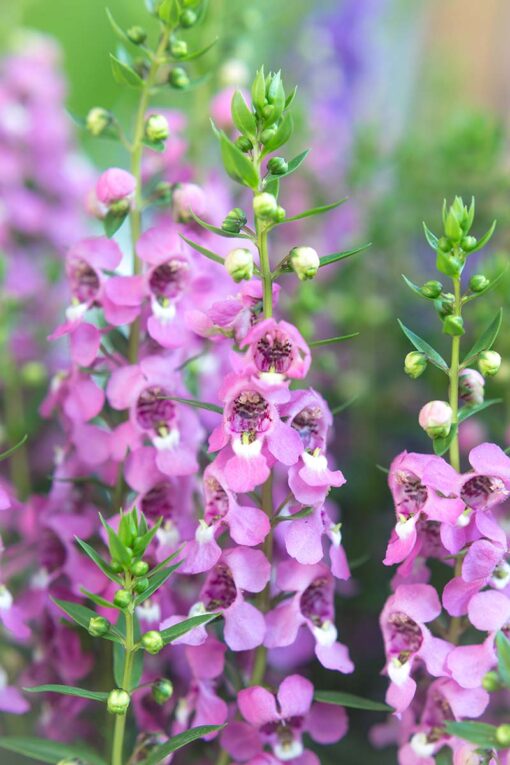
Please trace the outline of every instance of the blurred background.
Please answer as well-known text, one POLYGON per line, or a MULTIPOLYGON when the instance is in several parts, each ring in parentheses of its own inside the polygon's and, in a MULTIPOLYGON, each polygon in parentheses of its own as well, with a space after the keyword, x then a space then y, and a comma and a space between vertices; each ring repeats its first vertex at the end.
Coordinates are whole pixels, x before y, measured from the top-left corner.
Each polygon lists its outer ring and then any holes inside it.
MULTIPOLYGON (((228 85, 248 83, 260 63, 271 69, 283 68, 287 86, 298 84, 298 126, 293 139, 295 154, 311 146, 309 161, 289 185, 283 205, 291 212, 349 196, 349 201, 334 213, 292 233, 293 241, 281 239, 281 249, 298 242, 313 245, 321 255, 371 242, 370 248, 293 296, 290 281, 286 301, 293 318, 308 339, 359 332, 359 336, 342 345, 317 348, 314 383, 338 412, 333 449, 349 482, 340 493, 345 544, 355 577, 338 599, 340 638, 350 646, 357 668, 354 676, 337 678, 317 671, 317 683, 375 698, 383 697, 385 681, 378 676, 384 660, 376 622, 393 574, 381 565, 393 517, 383 469, 401 449, 430 449, 417 426, 417 411, 427 400, 445 397, 444 381, 434 369, 412 382, 403 373, 403 359, 409 348, 397 325, 397 316, 441 351, 449 346, 431 304, 420 300, 403 284, 402 273, 418 284, 435 277, 434 254, 423 241, 422 220, 438 232, 443 198, 476 196, 475 236, 481 236, 497 218, 496 235, 472 268, 491 277, 506 269, 510 239, 510 167, 508 150, 510 5, 504 0, 430 0, 426 3, 410 3, 405 0, 295 0, 291 4, 282 0, 211 0, 206 22, 194 33, 202 46, 218 37, 218 44, 196 65, 196 76, 208 75, 202 84, 186 93, 171 93, 159 105, 184 111, 188 118, 189 156, 206 174, 220 162, 208 123, 215 96, 228 85)), ((4 56, 20 55, 41 44, 25 30, 47 34, 56 46, 50 67, 59 85, 54 107, 64 126, 65 165, 69 174, 64 201, 74 203, 59 231, 47 234, 50 284, 57 285, 61 249, 87 227, 79 212, 87 182, 97 169, 124 161, 116 145, 86 137, 62 111, 83 117, 93 105, 112 108, 119 117, 130 112, 130 96, 121 92, 111 77, 108 53, 116 48, 103 0, 1 0, 0 11, 1 48, 4 56)), ((461 429, 464 452, 487 435, 506 446, 510 436, 510 363, 506 361, 499 376, 488 384, 488 396, 504 402, 461 429)), ((22 350, 12 351, 23 373, 10 386, 23 387, 21 405, 30 430, 36 429, 37 409, 58 358, 50 358, 42 368, 31 363, 37 352, 17 324, 22 350)), ((373 750, 367 733, 378 717, 353 711, 350 734, 338 747, 321 751, 322 763, 395 763, 394 749, 373 750)), ((499 306, 510 304, 510 275, 503 275, 489 300, 469 304, 467 341, 489 323, 499 306)), ((124 29, 140 21, 140 0, 109 0, 109 8, 124 29)), ((13 443, 27 425, 7 417, 5 442, 13 443)), ((496 346, 505 359, 510 359, 510 334, 503 331, 496 346)), ((41 456, 40 487, 46 486, 45 460, 41 456)), ((0 124, 8 117, 0 100, 0 124)))

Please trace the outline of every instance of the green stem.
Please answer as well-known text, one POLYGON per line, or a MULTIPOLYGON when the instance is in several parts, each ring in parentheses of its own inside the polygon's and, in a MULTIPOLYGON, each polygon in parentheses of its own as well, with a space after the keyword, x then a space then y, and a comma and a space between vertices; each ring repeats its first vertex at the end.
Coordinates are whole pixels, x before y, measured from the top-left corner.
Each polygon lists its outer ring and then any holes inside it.
MULTIPOLYGON (((131 685, 131 679, 134 655, 134 620, 132 611, 128 609, 125 613, 126 634, 125 645, 125 658, 122 682, 122 689, 130 693, 131 685)), ((113 739, 112 754, 112 765, 122 765, 123 760, 124 737, 127 712, 121 715, 116 715, 113 739)))
MULTIPOLYGON (((452 426, 457 429, 450 445, 449 451, 450 463, 459 473, 460 469, 460 458, 458 428, 458 412, 460 357, 460 336, 452 336, 451 360, 449 374, 450 381, 449 386, 449 402, 453 413, 452 422, 452 426)), ((455 300, 454 309, 454 316, 461 316, 461 295, 460 278, 453 279, 455 300)))

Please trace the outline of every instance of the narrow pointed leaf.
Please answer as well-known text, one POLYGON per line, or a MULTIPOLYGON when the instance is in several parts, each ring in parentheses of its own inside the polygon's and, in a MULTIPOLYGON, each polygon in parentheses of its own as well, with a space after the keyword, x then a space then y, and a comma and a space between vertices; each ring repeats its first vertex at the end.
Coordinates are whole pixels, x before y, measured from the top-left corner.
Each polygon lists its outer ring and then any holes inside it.
POLYGON ((106 522, 101 513, 99 513, 99 517, 103 526, 107 533, 108 537, 110 553, 113 559, 118 560, 122 565, 129 566, 131 562, 131 557, 124 544, 120 541, 119 537, 112 527, 106 522))
POLYGON ((331 254, 320 258, 320 267, 323 267, 344 259, 346 259, 354 255, 367 249, 372 245, 369 243, 356 248, 349 250, 331 254))
POLYGON ((81 587, 80 590, 84 595, 86 597, 97 605, 107 608, 118 610, 117 606, 113 603, 104 598, 81 587))
POLYGON ((193 399, 184 398, 172 396, 168 396, 167 399, 180 403, 185 404, 192 407, 206 410, 221 414, 223 413, 223 409, 219 406, 211 403, 203 402, 193 399))
POLYGON ((485 289, 475 293, 467 295, 464 299, 464 303, 470 302, 470 301, 480 297, 495 288, 500 281, 503 277, 507 273, 508 267, 506 267, 493 279, 490 282, 485 289))
POLYGON ((192 742, 198 739, 221 730, 224 726, 205 725, 192 728, 171 738, 166 742, 152 749, 148 757, 142 761, 139 765, 156 765, 172 753, 192 742))
POLYGON ((109 579, 120 585, 122 584, 121 579, 111 570, 109 566, 89 544, 77 537, 74 538, 84 552, 109 579))
POLYGON ((449 434, 444 438, 437 438, 433 439, 433 443, 434 453, 438 456, 442 456, 449 448, 458 430, 458 426, 454 423, 451 427, 449 434))
POLYGON ((390 712, 394 711, 392 707, 384 703, 370 700, 349 693, 336 691, 323 691, 317 690, 314 695, 315 700, 324 703, 337 705, 346 707, 373 711, 390 712))
POLYGON ((494 220, 490 228, 482 238, 481 238, 473 249, 469 250, 470 255, 473 253, 478 251, 484 247, 492 237, 496 226, 496 220, 494 220))
POLYGON ((92 691, 76 687, 54 684, 43 685, 23 688, 24 691, 32 693, 42 693, 49 692, 72 696, 100 702, 106 701, 110 693, 106 692, 92 691))
POLYGON ((432 346, 411 330, 406 327, 400 320, 398 320, 399 326, 414 347, 425 355, 429 361, 443 371, 448 373, 448 366, 445 361, 438 352, 434 350, 432 346))
POLYGON ((146 531, 143 535, 138 537, 136 541, 136 550, 140 555, 144 555, 143 554, 153 539, 156 534, 162 523, 163 519, 161 516, 152 527, 146 531))
POLYGON ((222 158, 225 169, 228 175, 237 182, 253 189, 257 189, 259 182, 259 176, 257 170, 249 157, 242 152, 223 132, 216 129, 214 130, 219 140, 222 158))
POLYGON ((500 677, 507 688, 510 688, 510 642, 503 632, 499 632, 496 637, 496 642, 498 661, 498 669, 500 677))
POLYGON ((187 61, 195 60, 204 55, 211 49, 216 45, 219 39, 217 36, 214 40, 200 49, 189 53, 185 56, 179 59, 179 63, 187 61))
POLYGON ((450 747, 444 746, 435 757, 435 761, 436 765, 453 765, 453 753, 450 747))
POLYGON ((182 234, 179 236, 191 247, 195 250, 211 260, 224 266, 224 259, 223 257, 200 245, 187 238, 182 234))
POLYGON ((226 238, 243 239, 252 239, 249 235, 241 233, 233 233, 226 231, 219 227, 210 224, 203 220, 192 211, 190 211, 193 218, 198 225, 207 230, 218 235, 226 238))
POLYGON ((247 104, 243 96, 239 90, 235 90, 232 100, 232 118, 235 126, 241 134, 251 139, 255 138, 257 127, 255 116, 247 104))
POLYGON ((360 394, 356 394, 345 402, 331 409, 331 413, 333 416, 337 415, 348 408, 358 400, 360 394))
POLYGON ((139 88, 143 86, 143 79, 130 67, 115 56, 110 53, 110 59, 113 76, 117 83, 126 85, 133 88, 139 88))
POLYGON ((110 211, 106 214, 103 220, 103 225, 105 233, 108 238, 112 238, 115 234, 120 228, 126 219, 128 214, 121 215, 115 214, 110 211))
POLYGON ((292 115, 289 113, 285 113, 279 126, 274 135, 264 146, 264 155, 275 151, 289 141, 293 133, 294 127, 294 123, 292 115))
POLYGON ((191 617, 180 622, 166 629, 161 631, 161 635, 164 641, 165 645, 169 644, 188 632, 197 627, 204 626, 214 620, 222 614, 219 613, 207 613, 191 617))
POLYGON ((184 548, 184 544, 181 547, 158 564, 155 568, 150 571, 147 575, 149 579, 151 578, 165 567, 169 562, 177 557, 181 553, 184 548))
POLYGON ((340 336, 328 338, 325 339, 312 341, 308 343, 308 347, 318 347, 331 344, 342 342, 357 336, 361 333, 358 332, 357 332, 343 336, 340 336))
POLYGON ((293 521, 301 519, 306 517, 312 514, 315 508, 312 507, 306 507, 301 510, 297 512, 292 514, 284 515, 277 516, 274 520, 275 524, 286 521, 293 521))
POLYGON ((288 109, 293 102, 295 98, 297 91, 297 86, 295 86, 291 92, 287 97, 285 103, 285 109, 288 109))
POLYGON ((433 298, 428 298, 427 296, 423 295, 420 289, 421 288, 409 279, 403 274, 402 273, 402 277, 407 286, 416 294, 420 297, 424 298, 425 299, 430 300, 433 298))
POLYGON ((322 214, 334 209, 338 207, 347 201, 348 197, 346 197, 338 201, 327 205, 312 208, 296 215, 290 217, 286 217, 281 223, 286 223, 322 214))
MULTIPOLYGON (((54 603, 69 617, 80 626, 88 631, 90 619, 97 617, 97 613, 83 605, 69 601, 65 601, 58 599, 53 599, 54 603)), ((121 639, 117 632, 110 631, 106 633, 102 637, 113 642, 120 643, 121 639)))
POLYGON ((460 722, 446 721, 445 726, 446 730, 449 734, 470 742, 475 744, 480 747, 488 749, 498 749, 503 748, 498 743, 496 737, 496 727, 485 723, 475 722, 460 722))
POLYGON ((308 154, 310 150, 308 149, 298 155, 288 162, 288 168, 286 172, 278 175, 274 175, 270 173, 265 177, 266 190, 268 190, 266 185, 273 181, 287 176, 291 174, 297 170, 304 161, 308 154))
POLYGON ((469 366, 478 356, 482 351, 490 349, 494 343, 497 337, 501 327, 503 310, 500 309, 488 327, 475 344, 471 348, 462 362, 462 367, 469 366))
POLYGON ((183 561, 180 561, 168 568, 163 569, 151 578, 149 587, 144 592, 137 595, 134 602, 136 607, 149 598, 154 592, 162 586, 176 569, 181 565, 183 561))
POLYGON ((502 403, 503 399, 495 399, 487 400, 479 404, 471 406, 465 406, 459 411, 458 416, 459 424, 474 415, 496 404, 502 403))
POLYGON ((89 765, 106 765, 105 760, 94 751, 79 743, 65 743, 25 736, 21 737, 16 737, 0 737, 0 749, 22 755, 35 760, 53 765, 63 759, 78 757, 89 765))
POLYGON ((439 240, 427 226, 423 221, 423 227, 426 239, 431 248, 435 251, 437 250, 439 240))
POLYGON ((0 454, 0 462, 8 458, 19 448, 26 442, 28 438, 28 436, 26 433, 21 440, 16 444, 10 448, 6 451, 0 454))
POLYGON ((106 8, 106 14, 113 31, 116 35, 122 42, 132 44, 131 40, 129 38, 125 32, 118 24, 115 20, 109 8, 106 8))

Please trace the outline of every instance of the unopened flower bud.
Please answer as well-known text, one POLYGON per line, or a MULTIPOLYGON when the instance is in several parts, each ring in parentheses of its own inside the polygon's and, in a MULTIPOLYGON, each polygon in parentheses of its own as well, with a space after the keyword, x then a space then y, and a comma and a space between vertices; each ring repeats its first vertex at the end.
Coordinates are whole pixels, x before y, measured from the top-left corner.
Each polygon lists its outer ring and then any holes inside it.
POLYGON ((478 360, 478 368, 484 377, 491 377, 496 375, 500 368, 502 359, 499 353, 491 350, 486 350, 481 353, 478 360))
POLYGON ((286 211, 282 206, 278 206, 272 217, 273 217, 273 219, 276 223, 280 223, 284 220, 285 220, 286 215, 286 211))
POLYGON ((182 90, 188 87, 190 82, 189 77, 185 69, 181 67, 174 67, 170 72, 168 77, 168 81, 171 86, 176 89, 182 90))
POLYGON ((423 296, 432 299, 436 299, 441 295, 442 289, 442 285, 439 281, 431 280, 422 285, 423 286, 419 289, 423 296))
POLYGON ((184 58, 188 53, 188 46, 186 41, 178 39, 175 39, 170 42, 169 49, 170 53, 173 57, 177 59, 184 58))
POLYGON ((206 213, 206 198, 204 192, 200 186, 190 183, 184 183, 175 186, 172 197, 172 203, 174 216, 178 222, 190 222, 193 218, 192 212, 200 218, 206 213))
POLYGON ((471 277, 469 283, 469 287, 472 292, 477 293, 481 292, 486 289, 490 285, 490 281, 485 275, 481 274, 476 274, 471 277))
POLYGON ((134 576, 138 577, 140 576, 144 576, 148 573, 149 569, 149 565, 146 561, 138 560, 132 564, 131 568, 131 572, 134 576))
POLYGON ((229 252, 225 259, 225 266, 227 271, 236 283, 244 280, 248 280, 252 278, 254 270, 253 255, 248 249, 242 248, 235 248, 229 252))
POLYGON ((165 678, 161 678, 155 681, 154 681, 151 687, 152 695, 154 699, 158 704, 162 705, 172 697, 174 689, 172 683, 169 679, 165 678))
POLYGON ((300 246, 292 249, 290 253, 290 262, 292 269, 301 281, 311 279, 315 276, 320 266, 320 259, 317 253, 313 248, 306 246, 300 246))
POLYGON ((422 408, 419 414, 419 424, 432 439, 448 437, 452 425, 453 413, 450 406, 447 402, 435 400, 428 403, 422 408))
POLYGON ((427 366, 427 359, 424 353, 413 351, 406 355, 404 363, 404 370, 407 375, 413 379, 417 379, 425 370, 427 366))
POLYGON ((222 229, 231 233, 239 233, 244 225, 245 226, 247 222, 247 217, 244 211, 240 208, 235 208, 228 213, 221 226, 222 229))
POLYGON ((271 174, 276 175, 282 175, 288 172, 288 163, 284 158, 280 157, 272 157, 268 163, 267 168, 271 174))
POLYGON ((261 143, 265 145, 265 144, 269 143, 276 133, 276 129, 272 128, 268 128, 264 130, 263 130, 260 136, 260 139, 261 143))
POLYGON ((147 38, 147 32, 140 26, 132 26, 127 30, 126 34, 130 41, 136 45, 140 45, 144 43, 147 38))
POLYGON ((443 236, 439 238, 438 243, 438 249, 445 253, 448 253, 451 249, 451 244, 448 239, 448 238, 443 236))
POLYGON ((116 217, 124 217, 129 211, 131 206, 129 198, 125 198, 114 201, 110 204, 109 208, 109 212, 116 217))
POLYGON ((88 113, 86 119, 86 128, 90 134, 96 137, 102 134, 110 125, 112 121, 112 116, 110 112, 103 108, 99 107, 93 107, 88 113))
POLYGON ((124 589, 120 589, 115 593, 113 603, 119 608, 123 609, 129 606, 131 602, 131 593, 124 589))
POLYGON ((151 654, 154 655, 160 652, 160 651, 164 646, 164 642, 162 636, 160 632, 155 630, 151 630, 144 634, 141 638, 141 644, 146 651, 151 654))
POLYGON ((150 584, 149 580, 147 577, 143 577, 138 579, 134 585, 134 589, 137 594, 140 594, 146 591, 150 584))
POLYGON ((510 724, 502 724, 496 728, 495 736, 498 743, 503 746, 506 747, 510 746, 510 724))
POLYGON ((196 12, 191 9, 187 9, 180 14, 179 19, 179 24, 184 28, 189 28, 193 26, 196 22, 198 17, 196 12))
POLYGON ((132 174, 120 168, 112 167, 102 173, 97 182, 96 187, 96 194, 99 201, 109 207, 115 202, 129 198, 133 193, 136 187, 136 179, 132 174))
POLYGON ((247 137, 243 136, 239 136, 235 142, 238 147, 242 152, 247 153, 253 149, 253 145, 251 141, 247 137))
POLYGON ((145 126, 145 135, 148 140, 154 142, 164 141, 168 138, 169 132, 169 127, 168 122, 165 116, 160 114, 153 114, 146 119, 145 126))
POLYGON ((156 184, 154 191, 154 196, 161 200, 166 202, 170 202, 172 197, 172 185, 167 181, 161 181, 156 184))
POLYGON ((88 631, 90 635, 96 637, 100 637, 104 635, 108 632, 109 628, 109 623, 106 618, 99 616, 89 618, 88 631))
POLYGON ((491 692, 495 692, 501 689, 502 685, 498 673, 495 671, 490 671, 485 674, 482 680, 482 686, 486 691, 491 692))
POLYGON ((460 336, 464 334, 464 326, 462 317, 457 315, 450 315, 445 317, 443 324, 443 332, 452 336, 460 336))
POLYGON ((483 403, 484 399, 484 391, 485 383, 484 379, 480 373, 473 369, 466 368, 459 373, 459 396, 463 402, 470 406, 483 403))
POLYGON ((256 216, 264 219, 271 218, 276 211, 278 206, 276 198, 272 194, 265 192, 255 195, 253 202, 253 209, 256 216))
POLYGON ((110 713, 120 715, 125 714, 130 704, 130 696, 125 690, 119 689, 115 689, 110 692, 107 701, 107 708, 110 713))
POLYGON ((115 573, 119 573, 123 572, 124 568, 122 564, 118 561, 114 560, 112 560, 110 564, 110 566, 111 570, 115 573))
POLYGON ((461 247, 467 252, 471 251, 477 245, 477 241, 476 237, 471 236, 467 236, 462 239, 461 243, 461 247))
POLYGON ((440 317, 444 319, 447 316, 452 314, 455 308, 455 296, 451 293, 444 293, 440 298, 437 303, 437 309, 440 317))

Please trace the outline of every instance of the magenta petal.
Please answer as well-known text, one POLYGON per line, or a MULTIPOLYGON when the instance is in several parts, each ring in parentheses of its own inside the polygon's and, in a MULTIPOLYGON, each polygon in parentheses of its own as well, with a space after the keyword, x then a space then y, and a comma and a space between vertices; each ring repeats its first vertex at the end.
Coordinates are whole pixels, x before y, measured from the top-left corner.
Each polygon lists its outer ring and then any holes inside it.
POLYGON ((396 712, 400 714, 408 708, 414 697, 416 690, 416 682, 409 676, 406 681, 400 685, 396 685, 395 683, 391 683, 386 694, 386 702, 395 709, 396 712))
POLYGON ((265 457, 261 454, 250 457, 244 457, 235 455, 226 463, 224 471, 225 476, 228 486, 232 491, 242 493, 248 492, 253 490, 267 479, 270 473, 265 457))
POLYGON ((237 544, 251 546, 259 545, 266 537, 270 530, 270 523, 266 514, 259 508, 241 506, 235 505, 228 513, 226 517, 229 527, 231 537, 237 544))
POLYGON ((485 579, 491 575, 493 570, 502 557, 502 549, 487 540, 478 540, 473 543, 468 550, 462 564, 462 578, 467 582, 473 582, 478 579, 485 579))
POLYGON ((267 437, 267 442, 269 450, 274 457, 280 462, 288 466, 295 464, 298 460, 303 450, 303 445, 300 437, 297 431, 293 428, 279 420, 274 423, 273 429, 267 437))
POLYGON ((312 703, 314 690, 313 685, 310 681, 296 674, 285 678, 280 685, 277 695, 282 717, 287 719, 295 716, 304 717, 308 714, 312 703))
POLYGON ((441 605, 437 593, 432 586, 424 584, 400 585, 395 592, 394 601, 394 609, 405 613, 417 622, 426 622, 431 621, 437 617, 441 611, 441 605))
POLYGON ((267 631, 264 643, 269 648, 285 647, 291 645, 295 642, 300 626, 305 622, 301 615, 298 604, 293 601, 289 603, 285 603, 278 606, 266 615, 266 621, 267 631))
POLYGON ((447 665, 454 679, 464 688, 476 688, 480 687, 484 675, 493 668, 497 661, 493 646, 493 640, 490 638, 480 645, 464 646, 460 646, 453 649, 448 658, 447 665))
POLYGON ((142 276, 115 276, 109 278, 105 285, 105 292, 111 302, 120 306, 128 306, 135 307, 140 306, 145 296, 145 292, 143 280, 142 276))
POLYGON ((265 622, 263 614, 256 608, 250 604, 240 600, 224 612, 225 626, 224 631, 225 641, 231 650, 236 651, 250 650, 262 644, 265 633, 265 622))
POLYGON ((445 608, 451 616, 460 616, 467 613, 469 603, 474 594, 478 592, 484 584, 479 582, 469 583, 465 582, 461 577, 455 577, 447 583, 443 591, 443 604, 445 608))
POLYGON ((482 631, 498 631, 510 620, 510 600, 506 595, 501 592, 490 590, 475 594, 469 602, 468 611, 469 619, 473 626, 482 631))
POLYGON ((315 652, 319 661, 325 668, 338 671, 346 674, 354 672, 354 666, 349 656, 348 648, 342 644, 337 642, 330 645, 322 645, 316 642, 315 652))
POLYGON ((311 515, 301 519, 285 521, 285 526, 283 531, 286 549, 290 556, 302 564, 314 564, 319 562, 323 556, 322 538, 323 526, 320 510, 316 508, 311 515))
MULTIPOLYGON (((221 745, 232 757, 240 761, 244 762, 262 752, 262 745, 258 731, 254 726, 241 721, 236 720, 228 724, 221 734, 221 745)), ((247 700, 246 704, 250 704, 250 700, 247 700)))
POLYGON ((248 592, 261 592, 269 580, 271 569, 269 562, 262 551, 244 547, 234 547, 224 551, 223 556, 226 563, 231 571, 237 587, 248 592))
POLYGON ((17 689, 12 686, 6 686, 0 690, 0 711, 13 714, 23 714, 30 709, 30 705, 17 689))
POLYGON ((253 727, 259 728, 268 723, 278 721, 280 716, 277 710, 275 697, 267 690, 259 686, 254 686, 240 691, 237 698, 239 710, 246 721, 250 723, 253 727))
POLYGON ((324 745, 333 743, 341 739, 347 733, 348 727, 348 719, 346 711, 343 707, 322 703, 316 703, 312 705, 306 723, 308 732, 315 741, 324 745))
POLYGON ((74 362, 80 366, 90 366, 96 358, 99 351, 101 340, 101 335, 97 327, 87 322, 81 322, 70 336, 71 354, 74 362))
POLYGON ((195 454, 187 446, 181 445, 173 449, 162 449, 157 451, 156 460, 157 467, 166 475, 179 477, 193 474, 197 472, 199 468, 195 454))
POLYGON ((492 443, 483 443, 471 450, 469 456, 469 460, 475 471, 482 474, 492 476, 497 476, 503 478, 510 478, 510 459, 500 447, 492 443))

